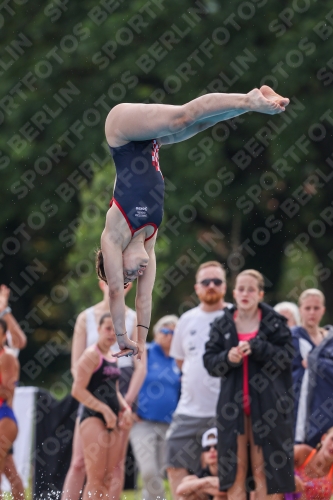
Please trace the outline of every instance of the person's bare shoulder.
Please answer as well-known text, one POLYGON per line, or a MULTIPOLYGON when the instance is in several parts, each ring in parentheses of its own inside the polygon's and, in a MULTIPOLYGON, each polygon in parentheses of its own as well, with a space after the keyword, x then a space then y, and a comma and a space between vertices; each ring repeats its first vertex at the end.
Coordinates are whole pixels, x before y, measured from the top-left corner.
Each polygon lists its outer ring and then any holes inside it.
POLYGON ((86 315, 87 309, 84 310, 78 314, 76 321, 76 323, 80 322, 85 321, 86 317, 86 315))
POLYGON ((96 345, 92 345, 85 349, 85 355, 90 358, 93 359, 99 359, 100 356, 95 346, 96 345))
POLYGON ((100 356, 96 349, 94 345, 92 345, 86 349, 79 360, 79 365, 84 365, 89 371, 96 369, 96 368, 99 364, 100 360, 100 356))
POLYGON ((295 467, 298 467, 302 465, 313 450, 313 448, 305 444, 296 444, 294 447, 294 461, 295 467))
POLYGON ((82 333, 86 328, 86 310, 84 310, 77 316, 74 327, 74 334, 77 333, 82 333))

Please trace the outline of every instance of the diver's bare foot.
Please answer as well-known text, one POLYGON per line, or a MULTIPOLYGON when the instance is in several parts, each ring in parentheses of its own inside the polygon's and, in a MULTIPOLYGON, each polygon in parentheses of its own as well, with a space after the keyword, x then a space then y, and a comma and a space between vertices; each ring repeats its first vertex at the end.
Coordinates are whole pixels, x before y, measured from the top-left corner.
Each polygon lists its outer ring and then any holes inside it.
POLYGON ((262 92, 258 89, 254 89, 247 94, 247 98, 248 110, 272 115, 285 111, 285 106, 281 106, 276 100, 271 98, 269 99, 264 96, 262 92))
POLYGON ((276 102, 282 107, 284 108, 289 104, 290 100, 287 98, 285 98, 276 93, 273 89, 266 85, 264 85, 259 89, 266 99, 271 101, 276 102))

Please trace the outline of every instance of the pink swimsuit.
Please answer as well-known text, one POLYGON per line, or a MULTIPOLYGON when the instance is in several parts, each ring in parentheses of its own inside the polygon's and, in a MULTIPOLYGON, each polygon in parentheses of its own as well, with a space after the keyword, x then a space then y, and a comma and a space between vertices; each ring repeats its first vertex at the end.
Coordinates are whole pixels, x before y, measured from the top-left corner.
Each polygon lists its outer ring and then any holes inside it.
POLYGON ((299 468, 294 470, 303 482, 305 486, 305 490, 303 493, 303 497, 307 500, 330 500, 333 493, 332 483, 333 477, 333 465, 328 474, 325 476, 317 478, 312 478, 308 477, 305 471, 306 466, 316 454, 317 450, 314 449, 305 461, 299 468))
MULTIPOLYGON (((244 356, 243 359, 243 406, 244 412, 248 417, 250 414, 250 404, 249 385, 248 361, 249 362, 248 356, 244 356)), ((238 332, 238 341, 249 341, 254 338, 257 334, 259 330, 249 333, 244 333, 238 332)), ((234 316, 234 321, 237 316, 237 311, 235 311, 234 316)), ((259 317, 261 321, 261 311, 259 311, 259 317)))

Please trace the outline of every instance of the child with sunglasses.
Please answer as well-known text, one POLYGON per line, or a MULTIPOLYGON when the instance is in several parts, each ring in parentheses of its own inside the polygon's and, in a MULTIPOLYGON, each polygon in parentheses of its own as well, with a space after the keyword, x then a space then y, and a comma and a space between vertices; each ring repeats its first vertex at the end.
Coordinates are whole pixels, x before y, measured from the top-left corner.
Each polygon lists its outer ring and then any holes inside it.
POLYGON ((203 467, 197 475, 186 476, 178 487, 177 490, 177 495, 179 495, 180 499, 193 500, 216 499, 227 499, 226 493, 219 491, 218 470, 217 439, 217 428, 213 427, 205 432, 202 437, 202 459, 203 467))
POLYGON ((233 295, 237 305, 213 322, 204 357, 204 364, 210 375, 222 378, 220 395, 217 407, 219 469, 220 489, 227 492, 229 500, 245 500, 247 495, 248 449, 256 488, 256 500, 283 500, 283 494, 295 490, 293 463, 293 401, 291 367, 293 352, 291 333, 287 326, 285 318, 268 305, 262 302, 264 294, 264 278, 257 270, 245 270, 237 276, 233 295))

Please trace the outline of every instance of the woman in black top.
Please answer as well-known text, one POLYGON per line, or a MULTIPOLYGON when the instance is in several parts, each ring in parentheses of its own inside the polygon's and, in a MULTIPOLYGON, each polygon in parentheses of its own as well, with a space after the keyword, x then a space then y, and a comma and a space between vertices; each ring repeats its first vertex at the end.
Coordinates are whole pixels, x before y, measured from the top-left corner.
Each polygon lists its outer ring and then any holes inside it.
POLYGON ((106 138, 114 159, 117 174, 112 204, 106 216, 106 223, 101 238, 101 250, 98 254, 97 269, 99 277, 108 282, 110 293, 110 309, 122 355, 137 354, 139 358, 143 352, 151 315, 151 296, 155 278, 156 265, 154 248, 158 228, 162 220, 163 212, 164 182, 159 166, 158 151, 160 146, 183 141, 220 122, 251 111, 269 114, 282 113, 290 100, 280 96, 267 86, 262 86, 260 90, 254 89, 246 94, 213 93, 201 96, 181 106, 159 104, 121 103, 111 110, 106 120, 105 128, 106 138), (137 345, 128 338, 125 328, 125 316, 124 285, 138 278, 136 309, 139 327, 137 345))
POLYGON ((111 316, 108 312, 102 316, 98 327, 99 337, 98 342, 85 350, 78 363, 72 390, 72 394, 84 407, 81 418, 80 431, 84 453, 84 457, 87 476, 87 480, 84 490, 83 499, 88 500, 104 498, 109 498, 109 489, 114 467, 117 465, 123 444, 118 430, 131 426, 131 410, 120 393, 118 387, 118 382, 120 371, 117 365, 117 359, 113 357, 110 348, 115 342, 116 338, 111 316))

